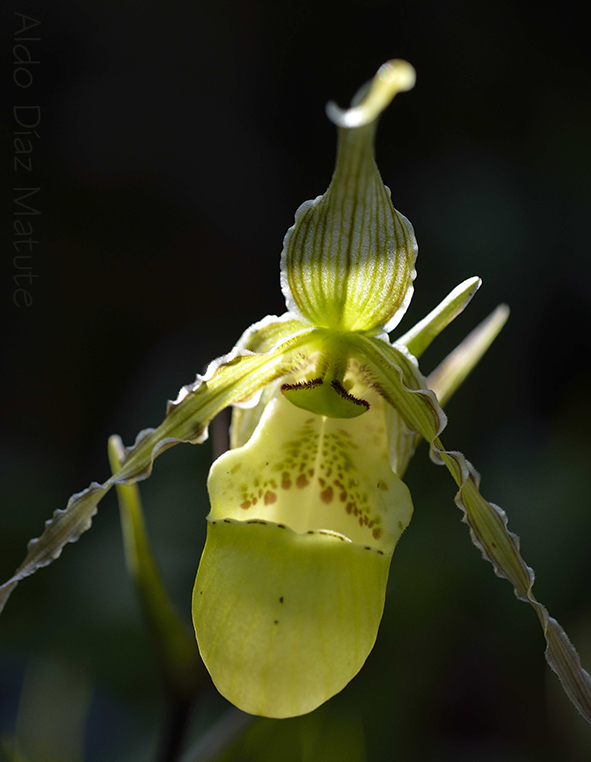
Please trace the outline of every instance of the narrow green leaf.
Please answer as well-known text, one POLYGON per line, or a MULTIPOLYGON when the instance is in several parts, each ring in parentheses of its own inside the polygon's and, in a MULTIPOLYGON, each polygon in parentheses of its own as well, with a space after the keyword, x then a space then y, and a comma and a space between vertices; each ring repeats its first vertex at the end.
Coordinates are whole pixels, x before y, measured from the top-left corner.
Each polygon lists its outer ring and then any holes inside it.
MULTIPOLYGON (((479 362, 504 325, 509 315, 509 309, 505 305, 501 305, 459 344, 427 378, 427 385, 434 392, 442 406, 446 404, 479 362)), ((387 414, 390 439, 390 462, 395 473, 402 478, 410 460, 422 438, 421 435, 410 429, 395 409, 390 407, 387 414)))
MULTIPOLYGON (((207 673, 198 653, 195 637, 182 622, 169 597, 151 550, 145 526, 138 484, 117 484, 116 488, 119 504, 126 564, 136 586, 148 628, 152 637, 163 672, 164 678, 174 696, 183 700, 188 700, 194 697, 199 686, 206 678, 207 673)), ((120 436, 110 436, 108 444, 109 458, 113 475, 119 471, 124 451, 120 436)))
POLYGON ((434 462, 445 464, 459 488, 455 501, 463 513, 463 520, 469 525, 472 541, 481 550, 483 557, 491 562, 497 575, 507 579, 513 584, 517 597, 533 606, 541 623, 546 641, 546 659, 559 678, 566 693, 586 720, 591 723, 591 677, 582 667, 577 653, 561 626, 549 615, 545 607, 537 601, 533 593, 534 573, 527 565, 520 554, 518 537, 508 530, 506 514, 497 506, 484 499, 479 490, 480 476, 461 453, 444 449, 440 436, 446 424, 446 418, 433 392, 427 388, 426 382, 412 361, 400 350, 379 339, 360 337, 354 339, 366 371, 381 393, 401 414, 409 426, 431 442, 431 456, 434 462))
POLYGON ((293 369, 301 360, 301 354, 310 338, 312 330, 288 338, 266 354, 254 354, 238 349, 212 362, 204 376, 197 376, 195 382, 182 388, 176 400, 168 403, 166 417, 157 429, 147 429, 139 433, 133 447, 126 450, 120 471, 101 485, 94 482, 85 490, 72 496, 65 510, 58 509, 46 523, 43 535, 29 542, 27 556, 12 577, 0 587, 0 613, 18 582, 58 558, 67 543, 76 541, 90 526, 100 500, 114 484, 129 484, 146 478, 150 475, 154 459, 168 448, 181 442, 202 443, 207 437, 207 427, 212 418, 226 407, 251 397, 262 387, 293 369))
POLYGON ((440 404, 444 406, 453 395, 479 362, 499 333, 508 319, 510 311, 506 305, 500 305, 469 334, 435 369, 427 378, 428 385, 435 393, 440 404))
POLYGON ((480 287, 482 282, 480 278, 474 277, 464 281, 451 291, 449 295, 433 310, 429 314, 394 343, 404 345, 417 359, 423 353, 440 332, 462 312, 480 287))

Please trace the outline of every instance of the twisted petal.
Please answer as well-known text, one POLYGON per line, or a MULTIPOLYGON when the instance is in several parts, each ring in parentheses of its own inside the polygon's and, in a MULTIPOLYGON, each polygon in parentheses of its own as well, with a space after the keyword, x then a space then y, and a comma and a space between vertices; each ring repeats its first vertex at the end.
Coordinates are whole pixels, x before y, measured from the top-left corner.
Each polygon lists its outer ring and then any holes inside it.
POLYGON ((459 487, 455 500, 469 526, 473 543, 481 550, 483 557, 491 562, 497 575, 511 581, 518 598, 533 605, 541 623, 546 641, 546 660, 559 677, 566 693, 586 720, 591 723, 591 677, 582 667, 577 653, 561 626, 548 613, 545 607, 533 595, 534 572, 521 557, 518 537, 507 529, 507 516, 499 507, 485 500, 479 490, 480 476, 461 453, 444 449, 440 436, 446 424, 446 418, 433 392, 427 389, 425 380, 405 353, 381 340, 357 337, 354 340, 369 375, 386 399, 397 408, 409 426, 431 442, 431 456, 435 462, 445 464, 459 487))
POLYGON ((396 543, 413 514, 409 491, 389 467, 383 401, 371 393, 371 410, 356 419, 337 419, 314 415, 293 405, 279 394, 269 405, 255 434, 244 447, 227 452, 213 465, 208 483, 212 506, 206 546, 199 566, 194 595, 194 620, 201 654, 219 691, 242 710, 271 717, 287 717, 309 712, 342 689, 361 667, 374 644, 383 608, 389 563, 396 543))
POLYGON ((377 117, 397 93, 411 88, 414 83, 414 70, 405 61, 392 61, 382 66, 371 83, 367 93, 356 106, 344 112, 329 103, 328 114, 339 127, 339 142, 335 172, 327 192, 313 201, 305 202, 296 212, 295 223, 284 239, 281 268, 282 286, 288 309, 316 326, 376 334, 383 330, 389 331, 399 322, 411 299, 417 246, 412 226, 392 205, 389 190, 384 186, 373 157, 373 145, 377 117))
POLYGON ((18 582, 58 558, 67 543, 76 541, 90 526, 100 500, 114 484, 129 484, 150 476, 154 459, 166 449, 180 442, 201 443, 207 438, 207 427, 212 418, 229 405, 249 398, 265 385, 288 372, 300 363, 311 333, 309 329, 280 342, 266 354, 254 354, 239 348, 211 363, 205 375, 197 377, 194 383, 181 388, 177 400, 168 404, 166 417, 157 429, 146 429, 139 434, 133 447, 125 451, 121 469, 103 484, 92 483, 88 489, 71 497, 66 509, 55 511, 41 536, 30 541, 25 559, 12 577, 0 587, 0 612, 18 582))

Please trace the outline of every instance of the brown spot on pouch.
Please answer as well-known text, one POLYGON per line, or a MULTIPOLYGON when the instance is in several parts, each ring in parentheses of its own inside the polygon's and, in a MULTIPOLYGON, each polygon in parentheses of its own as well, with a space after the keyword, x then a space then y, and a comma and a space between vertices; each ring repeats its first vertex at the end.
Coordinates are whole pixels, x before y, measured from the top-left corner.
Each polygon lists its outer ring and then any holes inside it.
POLYGON ((321 499, 324 503, 329 504, 333 501, 333 490, 331 486, 329 486, 321 492, 321 499))

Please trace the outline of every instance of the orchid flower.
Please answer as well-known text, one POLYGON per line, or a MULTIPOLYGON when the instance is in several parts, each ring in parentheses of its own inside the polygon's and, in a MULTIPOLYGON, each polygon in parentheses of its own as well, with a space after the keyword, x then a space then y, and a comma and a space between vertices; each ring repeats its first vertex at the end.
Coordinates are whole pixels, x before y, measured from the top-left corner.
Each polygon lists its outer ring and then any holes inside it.
POLYGON ((498 574, 512 582, 517 596, 535 608, 547 642, 546 657, 577 709, 591 722, 591 680, 564 631, 532 594, 534 574, 521 557, 517 537, 508 531, 505 513, 480 495, 478 474, 460 452, 445 449, 440 437, 447 423, 442 407, 493 341, 509 314, 502 305, 426 379, 416 360, 442 329, 462 311, 481 283, 472 277, 453 290, 429 315, 391 344, 388 335, 402 319, 412 297, 417 247, 411 223, 394 208, 375 164, 373 148, 377 119, 396 94, 413 88, 415 76, 412 66, 398 59, 384 64, 345 111, 330 102, 326 111, 340 131, 336 167, 327 193, 301 205, 285 238, 281 260, 281 283, 288 311, 280 317, 269 316, 249 328, 231 352, 212 362, 204 375, 182 389, 158 428, 143 430, 121 459, 121 468, 108 480, 71 497, 66 509, 56 511, 41 537, 30 542, 27 557, 11 579, 0 588, 0 608, 19 581, 58 557, 66 543, 74 541, 89 528, 98 503, 113 484, 130 484, 149 476, 155 457, 179 442, 202 443, 209 423, 224 407, 233 406, 231 448, 212 465, 208 485, 211 501, 207 537, 194 588, 193 616, 200 653, 220 693, 248 713, 281 718, 310 712, 342 689, 358 672, 373 647, 383 610, 389 566, 395 546, 411 519, 413 507, 409 490, 401 478, 421 437, 428 441, 432 461, 446 466, 458 488, 456 499, 473 541, 498 574))

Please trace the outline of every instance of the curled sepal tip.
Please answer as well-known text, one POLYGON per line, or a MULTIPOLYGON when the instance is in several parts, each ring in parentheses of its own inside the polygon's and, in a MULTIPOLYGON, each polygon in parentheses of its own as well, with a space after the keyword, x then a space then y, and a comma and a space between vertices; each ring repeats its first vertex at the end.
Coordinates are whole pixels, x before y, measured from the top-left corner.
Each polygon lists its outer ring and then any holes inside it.
POLYGON ((284 239, 281 268, 281 280, 288 310, 318 327, 377 334, 392 330, 402 317, 411 299, 417 247, 412 224, 393 208, 389 191, 383 183, 374 159, 374 136, 377 117, 397 93, 412 86, 414 70, 406 62, 394 61, 384 65, 372 80, 367 91, 363 87, 360 102, 345 112, 332 103, 328 107, 329 116, 340 127, 336 166, 329 188, 323 196, 304 203, 296 212, 295 223, 284 239))
POLYGON ((366 94, 364 92, 366 88, 362 88, 354 99, 352 107, 346 110, 341 109, 337 104, 332 101, 327 104, 326 109, 328 117, 338 126, 344 128, 356 128, 373 122, 390 103, 396 94, 410 90, 414 87, 416 80, 416 71, 412 65, 402 59, 393 59, 383 64, 379 69, 374 78, 369 84, 366 94), (360 100, 358 104, 354 102, 360 100))

